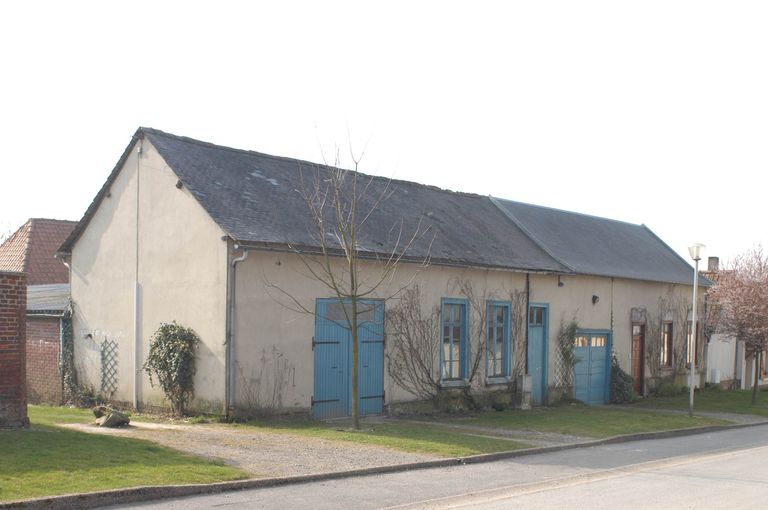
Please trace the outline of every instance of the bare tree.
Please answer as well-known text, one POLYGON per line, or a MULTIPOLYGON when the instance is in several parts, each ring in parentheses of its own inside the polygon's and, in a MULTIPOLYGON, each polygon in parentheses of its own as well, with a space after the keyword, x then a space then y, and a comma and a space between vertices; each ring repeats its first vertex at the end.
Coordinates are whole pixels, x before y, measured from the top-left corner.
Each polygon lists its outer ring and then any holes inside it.
MULTIPOLYGON (((362 157, 351 154, 354 165, 354 170, 341 169, 338 149, 334 165, 315 166, 308 172, 302 172, 302 184, 298 190, 307 206, 310 220, 311 246, 288 245, 301 261, 306 276, 324 286, 339 302, 345 318, 338 324, 350 332, 352 348, 351 395, 351 411, 354 429, 360 429, 358 406, 359 381, 359 327, 361 315, 368 311, 368 307, 361 308, 361 301, 373 298, 385 301, 396 296, 411 284, 417 270, 403 283, 393 286, 395 271, 416 242, 424 239, 431 229, 422 227, 421 217, 409 233, 402 218, 390 225, 386 240, 373 236, 372 221, 396 188, 391 181, 359 174, 358 170, 362 157), (373 261, 365 271, 361 270, 361 260, 373 261)), ((267 280, 267 285, 289 301, 285 305, 298 312, 315 315, 314 306, 305 303, 278 285, 267 280)), ((431 241, 427 240, 426 254, 417 261, 422 268, 428 266, 431 241)))
POLYGON ((512 343, 513 363, 511 375, 515 378, 517 376, 525 373, 527 351, 526 346, 527 313, 527 295, 525 291, 520 289, 513 289, 509 294, 509 299, 511 303, 512 337, 512 343))
POLYGON ((687 326, 690 307, 690 302, 681 296, 670 293, 667 298, 667 302, 668 310, 673 320, 673 355, 672 359, 674 374, 674 378, 685 372, 687 356, 688 342, 688 331, 687 326))
POLYGON ((487 278, 483 283, 482 287, 478 288, 471 280, 458 277, 451 280, 448 286, 452 286, 455 292, 465 297, 469 304, 471 319, 469 324, 473 327, 468 339, 468 380, 470 387, 479 380, 478 376, 487 347, 487 300, 493 297, 488 291, 487 278))
POLYGON ((757 403, 759 370, 758 360, 761 354, 768 349, 768 258, 761 246, 757 246, 738 256, 729 268, 724 272, 710 291, 709 296, 720 309, 719 320, 717 324, 718 332, 732 336, 744 342, 747 355, 754 358, 754 376, 752 398, 752 405, 757 403))
POLYGON ((658 310, 656 313, 646 310, 646 320, 645 324, 646 330, 645 353, 646 361, 649 371, 654 382, 654 389, 658 390, 661 380, 661 323, 665 312, 662 308, 662 300, 660 299, 658 310))
POLYGON ((424 313, 421 303, 421 294, 418 285, 414 284, 411 288, 405 290, 399 298, 397 306, 388 310, 386 317, 389 349, 387 355, 389 375, 397 385, 422 399, 435 401, 439 395, 440 383, 438 366, 440 342, 440 309, 434 306, 429 313, 424 313))

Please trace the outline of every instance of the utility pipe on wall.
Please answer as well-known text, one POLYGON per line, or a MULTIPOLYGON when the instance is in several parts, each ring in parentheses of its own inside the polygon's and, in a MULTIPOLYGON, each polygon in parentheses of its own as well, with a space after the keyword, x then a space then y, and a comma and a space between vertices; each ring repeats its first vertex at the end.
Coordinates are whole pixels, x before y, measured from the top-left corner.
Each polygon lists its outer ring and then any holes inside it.
POLYGON ((140 160, 143 152, 141 139, 138 143, 136 170, 136 201, 135 205, 136 209, 135 226, 135 268, 134 291, 134 311, 133 309, 134 329, 133 384, 133 408, 139 410, 141 375, 141 308, 139 274, 139 216, 140 194, 140 160))
MULTIPOLYGON (((232 366, 234 355, 235 322, 236 294, 236 268, 237 264, 243 261, 248 257, 249 253, 247 249, 243 248, 243 252, 241 256, 232 259, 231 264, 231 268, 228 272, 229 280, 227 302, 228 300, 228 328, 226 333, 225 346, 225 388, 224 411, 225 416, 228 416, 230 407, 234 405, 235 372, 232 366)), ((240 249, 240 245, 234 244, 234 250, 240 249)))

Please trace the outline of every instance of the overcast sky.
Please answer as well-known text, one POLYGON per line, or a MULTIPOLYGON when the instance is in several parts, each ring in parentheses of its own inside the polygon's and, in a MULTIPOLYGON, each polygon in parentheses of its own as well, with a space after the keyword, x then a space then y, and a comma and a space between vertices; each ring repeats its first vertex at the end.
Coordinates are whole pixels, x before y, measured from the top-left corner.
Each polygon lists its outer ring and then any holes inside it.
POLYGON ((768 2, 582 1, 548 2, 307 2, 143 2, 25 2, 0 3, 0 150, 0 233, 15 229, 31 216, 79 220, 139 125, 230 146, 319 162, 336 145, 367 150, 361 167, 364 172, 645 224, 688 260, 686 246, 696 242, 707 244, 706 254, 728 259, 758 243, 768 245, 766 221, 766 173, 768 157, 768 2))

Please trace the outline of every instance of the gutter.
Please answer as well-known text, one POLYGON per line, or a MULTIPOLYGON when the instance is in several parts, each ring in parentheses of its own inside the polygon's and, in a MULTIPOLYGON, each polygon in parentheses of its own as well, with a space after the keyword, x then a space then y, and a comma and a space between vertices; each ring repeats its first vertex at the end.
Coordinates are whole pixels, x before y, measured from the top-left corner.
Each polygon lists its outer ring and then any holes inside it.
POLYGON ((223 408, 223 414, 228 418, 230 414, 230 409, 234 404, 235 371, 233 366, 234 352, 235 326, 236 296, 236 270, 237 264, 243 261, 248 257, 249 253, 248 249, 235 243, 232 249, 237 250, 242 248, 243 252, 240 256, 232 259, 228 267, 227 304, 227 325, 226 338, 224 343, 225 349, 225 392, 223 408))

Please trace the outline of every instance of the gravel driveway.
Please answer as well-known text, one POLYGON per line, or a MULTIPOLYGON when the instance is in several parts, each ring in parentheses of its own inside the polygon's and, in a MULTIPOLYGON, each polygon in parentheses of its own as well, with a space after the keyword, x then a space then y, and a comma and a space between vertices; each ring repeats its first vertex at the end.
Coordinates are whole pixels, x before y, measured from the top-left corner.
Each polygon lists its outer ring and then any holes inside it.
POLYGON ((70 424, 62 426, 84 432, 105 434, 149 440, 177 450, 210 458, 222 459, 226 464, 246 470, 255 478, 300 475, 330 472, 415 462, 439 458, 431 455, 404 452, 387 448, 287 434, 267 432, 243 427, 234 428, 217 424, 186 425, 133 422, 129 427, 108 429, 89 424, 70 424))

